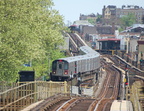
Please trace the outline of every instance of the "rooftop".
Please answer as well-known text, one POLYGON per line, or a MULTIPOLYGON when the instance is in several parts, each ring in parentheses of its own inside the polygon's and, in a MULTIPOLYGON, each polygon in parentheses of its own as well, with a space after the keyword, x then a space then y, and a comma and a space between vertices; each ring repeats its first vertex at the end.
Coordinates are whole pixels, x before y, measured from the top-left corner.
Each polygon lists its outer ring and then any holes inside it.
POLYGON ((112 38, 109 38, 105 39, 100 39, 98 40, 99 42, 104 41, 120 41, 120 39, 112 38))

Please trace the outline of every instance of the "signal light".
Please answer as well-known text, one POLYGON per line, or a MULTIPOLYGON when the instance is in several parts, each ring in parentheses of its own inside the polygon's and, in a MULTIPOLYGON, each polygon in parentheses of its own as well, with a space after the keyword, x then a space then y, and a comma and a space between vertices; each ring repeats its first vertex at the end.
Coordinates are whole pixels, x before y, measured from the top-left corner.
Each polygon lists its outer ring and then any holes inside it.
POLYGON ((128 70, 128 65, 126 65, 125 68, 125 70, 128 70))
POLYGON ((126 82, 125 85, 128 85, 128 82, 126 82))
POLYGON ((59 62, 62 62, 62 60, 59 60, 59 62))

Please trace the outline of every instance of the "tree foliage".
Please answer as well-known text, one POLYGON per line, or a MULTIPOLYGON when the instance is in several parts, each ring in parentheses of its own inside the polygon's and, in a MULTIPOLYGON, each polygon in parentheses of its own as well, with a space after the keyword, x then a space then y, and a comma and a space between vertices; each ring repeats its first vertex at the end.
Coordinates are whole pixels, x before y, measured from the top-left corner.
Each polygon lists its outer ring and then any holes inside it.
POLYGON ((88 19, 88 22, 92 24, 93 25, 95 25, 96 21, 95 19, 88 19))
POLYGON ((51 0, 0 0, 0 80, 3 81, 12 81, 16 79, 18 70, 23 66, 21 65, 30 61, 38 61, 32 65, 37 66, 37 64, 42 65, 42 61, 46 61, 48 57, 49 56, 53 56, 53 50, 59 49, 55 46, 62 45, 63 41, 63 37, 62 36, 61 31, 65 29, 64 27, 63 18, 61 15, 59 15, 58 11, 52 9, 53 3, 51 0))
POLYGON ((97 17, 96 21, 97 23, 101 23, 102 21, 102 15, 98 14, 97 13, 97 17))
POLYGON ((120 21, 121 19, 122 24, 122 28, 125 29, 127 28, 125 27, 128 27, 135 23, 136 22, 136 18, 134 14, 130 13, 129 14, 122 17, 121 17, 120 21))

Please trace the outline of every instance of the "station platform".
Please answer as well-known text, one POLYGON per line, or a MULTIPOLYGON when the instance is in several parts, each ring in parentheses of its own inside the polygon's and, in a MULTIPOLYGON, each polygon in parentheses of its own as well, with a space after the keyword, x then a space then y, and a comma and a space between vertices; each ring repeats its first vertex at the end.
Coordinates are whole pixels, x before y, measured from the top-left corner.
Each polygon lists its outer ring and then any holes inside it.
POLYGON ((132 103, 130 101, 122 100, 114 100, 111 107, 110 111, 133 111, 132 103))

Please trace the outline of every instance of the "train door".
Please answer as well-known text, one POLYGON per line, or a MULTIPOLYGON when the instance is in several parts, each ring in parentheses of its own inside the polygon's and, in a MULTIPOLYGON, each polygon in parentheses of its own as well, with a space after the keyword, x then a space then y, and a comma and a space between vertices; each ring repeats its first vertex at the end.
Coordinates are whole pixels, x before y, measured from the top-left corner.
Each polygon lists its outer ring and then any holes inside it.
POLYGON ((63 75, 64 71, 63 68, 64 70, 64 61, 60 60, 58 61, 57 62, 57 74, 59 75, 63 75))

